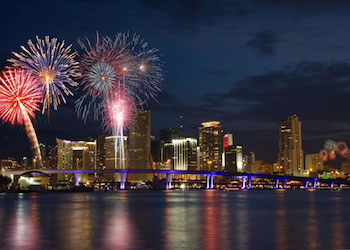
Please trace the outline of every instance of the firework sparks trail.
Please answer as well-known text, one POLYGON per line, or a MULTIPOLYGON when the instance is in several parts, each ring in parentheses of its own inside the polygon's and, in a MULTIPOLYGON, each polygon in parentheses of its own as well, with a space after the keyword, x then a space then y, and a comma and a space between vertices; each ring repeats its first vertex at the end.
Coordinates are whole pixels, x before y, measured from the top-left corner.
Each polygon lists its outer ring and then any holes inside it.
POLYGON ((41 87, 42 91, 42 99, 43 104, 42 111, 43 115, 47 111, 50 115, 50 107, 52 104, 55 111, 61 102, 66 103, 65 95, 74 95, 69 88, 69 86, 75 87, 79 85, 72 79, 80 75, 77 72, 78 66, 78 62, 75 61, 76 53, 71 51, 72 45, 65 47, 65 42, 60 42, 55 38, 51 39, 47 35, 44 40, 37 37, 35 45, 30 39, 27 43, 29 47, 21 46, 22 51, 20 53, 12 52, 15 58, 8 59, 14 68, 20 68, 25 69, 32 73, 41 87))
POLYGON ((104 109, 106 112, 104 120, 104 125, 106 129, 111 130, 115 138, 114 144, 115 148, 115 168, 117 168, 117 163, 118 155, 119 153, 119 165, 121 169, 125 169, 124 159, 125 161, 124 142, 124 130, 129 126, 136 111, 136 107, 132 98, 122 89, 120 89, 116 93, 112 95, 107 99, 106 106, 104 109))
POLYGON ((41 101, 41 90, 36 81, 35 77, 27 71, 15 69, 8 69, 2 73, 0 80, 2 84, 0 86, 0 119, 13 125, 24 125, 28 138, 31 143, 34 154, 34 159, 39 160, 39 167, 42 167, 42 159, 38 141, 31 119, 35 118, 35 111, 39 110, 39 104, 41 101))

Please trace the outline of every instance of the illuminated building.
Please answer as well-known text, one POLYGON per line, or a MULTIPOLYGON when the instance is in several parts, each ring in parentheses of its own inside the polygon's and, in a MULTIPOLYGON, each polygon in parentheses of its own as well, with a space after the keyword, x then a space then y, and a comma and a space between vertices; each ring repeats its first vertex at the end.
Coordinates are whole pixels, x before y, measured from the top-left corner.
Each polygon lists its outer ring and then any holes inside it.
POLYGON ((16 160, 17 159, 11 158, 7 158, 9 159, 1 159, 0 162, 1 169, 7 169, 11 170, 20 169, 20 166, 16 160))
POLYGON ((176 170, 197 170, 197 140, 192 138, 184 138, 182 139, 174 139, 172 140, 173 150, 173 169, 176 170))
POLYGON ((272 174, 273 172, 273 168, 272 164, 266 163, 261 160, 256 160, 251 166, 251 173, 260 174, 272 174))
POLYGON ((228 133, 224 135, 223 142, 223 147, 225 151, 225 148, 229 146, 233 146, 233 135, 229 133, 228 133))
POLYGON ((279 131, 279 141, 278 160, 278 164, 283 167, 283 172, 288 175, 299 176, 303 173, 304 169, 303 164, 303 152, 302 148, 301 127, 301 123, 298 118, 298 116, 294 114, 289 116, 284 120, 280 122, 279 131))
POLYGON ((165 129, 161 129, 159 134, 160 136, 160 161, 165 162, 170 159, 170 160, 173 159, 173 148, 172 141, 179 138, 179 129, 177 128, 169 128, 165 129))
POLYGON ((225 149, 230 146, 233 146, 233 135, 228 133, 224 135, 223 140, 223 147, 222 160, 223 170, 225 170, 225 162, 226 164, 225 155, 225 149))
POLYGON ((201 157, 201 169, 211 171, 222 171, 222 153, 223 149, 222 144, 222 127, 219 122, 215 121, 209 122, 203 122, 201 127, 199 129, 199 142, 201 157))
POLYGON ((343 160, 341 163, 341 171, 344 175, 348 176, 350 173, 350 160, 343 160))
POLYGON ((244 156, 243 163, 244 167, 242 168, 244 168, 244 172, 249 173, 251 172, 251 165, 255 163, 256 159, 255 161, 255 152, 251 151, 250 153, 249 151, 249 154, 244 156))
POLYGON ((97 169, 101 169, 105 168, 105 136, 99 136, 96 141, 97 145, 97 153, 96 151, 97 157, 97 169))
POLYGON ((305 157, 305 168, 310 172, 316 172, 322 170, 323 170, 323 160, 322 156, 318 153, 314 154, 306 154, 305 157))
POLYGON ((117 138, 119 141, 120 136, 109 136, 104 138, 104 156, 105 168, 110 169, 119 169, 123 168, 120 165, 122 160, 122 166, 125 166, 127 169, 127 147, 126 149, 127 143, 127 137, 125 136, 123 137, 124 143, 124 152, 126 152, 125 157, 121 159, 120 156, 119 151, 119 147, 117 147, 117 155, 115 155, 115 143, 117 138), (117 156, 117 160, 116 162, 116 158, 117 156))
MULTIPOLYGON (((129 169, 151 169, 149 160, 149 156, 151 152, 151 110, 139 110, 135 116, 133 121, 129 129, 129 169)), ((146 174, 131 174, 127 176, 132 176, 134 180, 147 180, 151 177, 146 174)))
POLYGON ((96 140, 88 141, 73 141, 60 139, 56 138, 57 145, 58 161, 58 169, 96 169, 96 140))
POLYGON ((47 155, 46 164, 45 168, 48 169, 57 169, 57 157, 58 159, 57 150, 57 145, 53 146, 48 145, 47 148, 47 155))
POLYGON ((236 173, 243 172, 243 157, 242 146, 236 146, 230 145, 232 146, 227 146, 225 150, 225 171, 227 172, 236 173))

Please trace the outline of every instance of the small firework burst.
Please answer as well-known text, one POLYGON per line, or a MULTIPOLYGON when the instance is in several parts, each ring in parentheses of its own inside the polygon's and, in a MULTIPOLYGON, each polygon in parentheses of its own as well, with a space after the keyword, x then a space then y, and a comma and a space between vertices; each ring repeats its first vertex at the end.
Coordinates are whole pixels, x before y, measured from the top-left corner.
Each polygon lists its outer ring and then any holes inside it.
POLYGON ((337 145, 336 141, 328 139, 329 140, 326 140, 324 144, 324 148, 323 149, 329 153, 336 150, 337 149, 337 145))

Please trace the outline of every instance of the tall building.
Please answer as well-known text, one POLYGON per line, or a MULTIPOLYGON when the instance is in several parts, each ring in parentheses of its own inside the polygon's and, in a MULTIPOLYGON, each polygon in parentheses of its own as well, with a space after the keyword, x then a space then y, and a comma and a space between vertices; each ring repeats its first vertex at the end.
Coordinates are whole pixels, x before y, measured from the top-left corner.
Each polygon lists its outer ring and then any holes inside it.
POLYGON ((222 160, 223 170, 225 170, 226 169, 225 164, 226 164, 225 155, 225 151, 227 147, 232 146, 233 146, 233 135, 229 133, 226 133, 223 138, 223 147, 222 160))
POLYGON ((227 146, 225 150, 225 170, 226 172, 235 173, 243 172, 243 153, 242 146, 236 146, 230 145, 232 146, 227 146))
POLYGON ((57 169, 58 154, 57 153, 57 145, 53 146, 49 145, 47 147, 47 155, 46 164, 45 168, 48 169, 57 169))
POLYGON ((211 121, 209 122, 203 122, 201 127, 199 129, 199 142, 201 157, 201 169, 211 171, 222 171, 222 154, 223 150, 222 139, 222 127, 219 122, 215 121, 211 121))
POLYGON ((318 153, 314 154, 306 154, 305 157, 305 169, 311 172, 315 172, 323 170, 323 160, 322 156, 318 153))
MULTIPOLYGON (((150 153, 151 154, 151 110, 139 110, 136 115, 132 124, 129 129, 129 169, 151 169, 149 158, 150 153)), ((145 174, 132 174, 134 181, 135 179, 144 180, 148 180, 150 176, 145 174)))
POLYGON ((117 150, 115 150, 115 146, 116 140, 120 140, 120 136, 109 136, 104 138, 104 158, 105 168, 110 169, 115 169, 113 168, 120 169, 126 169, 128 168, 127 163, 127 154, 128 156, 127 147, 127 137, 125 136, 123 137, 124 143, 124 155, 123 157, 120 153, 120 148, 117 142, 117 150), (114 153, 117 151, 117 154, 114 153))
POLYGON ((284 120, 280 121, 279 132, 279 141, 278 160, 278 164, 283 167, 283 172, 288 175, 299 176, 304 172, 303 159, 302 141, 301 132, 301 123, 298 118, 296 114, 290 115, 284 120))
POLYGON ((58 169, 96 169, 96 140, 86 141, 73 141, 60 139, 56 138, 57 146, 58 165, 58 169))
POLYGON ((97 159, 97 169, 101 169, 105 168, 105 136, 99 136, 96 141, 97 145, 96 147, 97 149, 96 155, 97 159))
POLYGON ((192 171, 197 170, 197 139, 189 138, 184 138, 182 139, 174 139, 172 140, 173 150, 173 169, 176 170, 188 170, 192 171))
POLYGON ((179 138, 179 129, 177 128, 166 128, 168 129, 164 129, 160 130, 160 138, 159 136, 160 142, 160 160, 161 162, 165 162, 169 160, 170 158, 170 162, 173 158, 173 148, 172 141, 179 138))

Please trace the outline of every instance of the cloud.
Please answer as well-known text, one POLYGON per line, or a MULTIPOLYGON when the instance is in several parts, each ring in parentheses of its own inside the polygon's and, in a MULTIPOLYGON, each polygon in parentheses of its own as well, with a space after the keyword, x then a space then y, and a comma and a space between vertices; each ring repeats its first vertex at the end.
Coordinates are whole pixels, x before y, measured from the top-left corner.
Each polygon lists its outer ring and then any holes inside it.
POLYGON ((255 2, 261 3, 265 5, 272 6, 291 8, 294 8, 299 10, 312 11, 312 12, 319 11, 327 11, 335 9, 340 9, 345 7, 349 7, 349 1, 347 0, 331 0, 333 1, 325 0, 309 0, 305 1, 301 0, 255 0, 255 2))
POLYGON ((272 55, 276 54, 275 47, 280 41, 280 39, 275 34, 270 31, 260 31, 262 32, 258 32, 251 35, 251 40, 246 43, 246 46, 254 49, 260 54, 266 56, 272 55))

